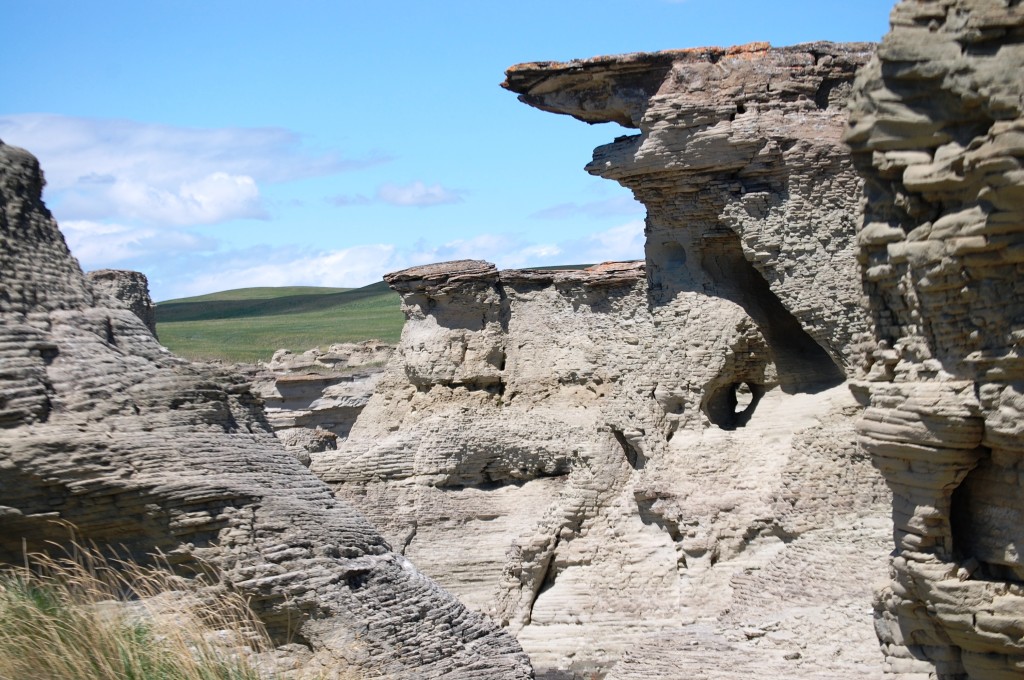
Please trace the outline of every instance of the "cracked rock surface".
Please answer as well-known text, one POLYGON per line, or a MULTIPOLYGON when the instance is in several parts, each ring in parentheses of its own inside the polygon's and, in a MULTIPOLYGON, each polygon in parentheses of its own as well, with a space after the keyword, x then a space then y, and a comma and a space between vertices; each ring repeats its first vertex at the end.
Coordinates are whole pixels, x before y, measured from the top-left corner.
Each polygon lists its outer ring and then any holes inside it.
POLYGON ((332 344, 326 352, 316 348, 298 354, 285 349, 276 351, 270 362, 248 370, 252 372, 252 392, 262 400, 268 422, 285 447, 305 465, 309 465, 311 453, 336 449, 338 442, 344 440, 374 391, 383 371, 383 367, 394 351, 394 346, 374 340, 361 342, 332 344))

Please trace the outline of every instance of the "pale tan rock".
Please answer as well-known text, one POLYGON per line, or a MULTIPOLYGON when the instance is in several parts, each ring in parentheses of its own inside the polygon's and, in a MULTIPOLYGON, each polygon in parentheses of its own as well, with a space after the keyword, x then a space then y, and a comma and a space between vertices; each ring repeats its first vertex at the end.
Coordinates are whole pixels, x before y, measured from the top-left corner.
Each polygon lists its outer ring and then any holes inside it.
POLYGON ((868 407, 856 429, 892 489, 896 551, 892 560, 892 583, 876 597, 876 625, 890 672, 919 678, 1024 678, 1024 564, 1018 550, 1024 538, 1024 479, 1020 474, 1024 442, 1021 395, 1024 378, 1021 322, 1024 317, 1024 172, 1024 126, 1024 51, 1024 10, 1016 3, 991 0, 898 3, 876 59, 858 76, 847 138, 866 183, 867 205, 858 253, 871 315, 871 341, 857 391, 868 407))
POLYGON ((332 344, 326 352, 316 348, 298 355, 286 349, 277 350, 269 363, 263 364, 252 373, 252 392, 262 400, 268 422, 287 449, 306 465, 310 463, 310 453, 337 448, 337 442, 346 438, 352 426, 370 398, 382 374, 384 365, 394 351, 394 346, 374 340, 358 343, 332 344))
POLYGON ((88 281, 92 286, 95 292, 104 294, 128 307, 143 323, 155 337, 157 336, 155 307, 150 296, 148 285, 148 280, 145 275, 140 272, 125 270, 113 270, 106 269, 88 272, 86 276, 88 281))
POLYGON ((315 663, 336 671, 404 678, 529 678, 533 675, 527 658, 513 638, 484 617, 465 608, 388 546, 379 533, 350 505, 336 499, 328 488, 282 449, 266 421, 259 403, 241 377, 214 366, 192 364, 163 349, 138 317, 91 286, 68 251, 56 223, 40 199, 43 181, 37 160, 26 151, 0 144, 0 562, 21 562, 23 552, 67 543, 73 524, 80 540, 114 546, 140 560, 159 550, 184 575, 203 574, 244 595, 278 642, 299 642, 311 648, 315 663))
POLYGON ((859 360, 855 336, 865 330, 853 253, 861 184, 839 139, 844 127, 843 104, 856 68, 870 56, 870 46, 814 45, 773 50, 764 45, 513 66, 505 84, 529 104, 594 122, 613 121, 640 128, 640 134, 597 149, 590 171, 627 184, 648 208, 647 263, 613 263, 583 271, 497 270, 487 262, 463 261, 414 268, 385 277, 402 295, 407 320, 400 344, 373 397, 339 450, 312 454, 312 470, 364 511, 392 542, 465 601, 505 622, 530 654, 540 678, 737 677, 754 668, 783 677, 881 677, 882 667, 870 616, 871 584, 886 578, 889 494, 856 442, 852 424, 859 410, 843 383, 845 371, 859 360))
POLYGON ((332 371, 342 371, 346 369, 363 368, 367 369, 381 367, 389 360, 394 350, 394 346, 377 340, 367 340, 359 343, 338 343, 330 345, 326 351, 314 348, 297 355, 290 350, 282 349, 276 351, 269 362, 260 365, 273 372, 280 374, 332 371))

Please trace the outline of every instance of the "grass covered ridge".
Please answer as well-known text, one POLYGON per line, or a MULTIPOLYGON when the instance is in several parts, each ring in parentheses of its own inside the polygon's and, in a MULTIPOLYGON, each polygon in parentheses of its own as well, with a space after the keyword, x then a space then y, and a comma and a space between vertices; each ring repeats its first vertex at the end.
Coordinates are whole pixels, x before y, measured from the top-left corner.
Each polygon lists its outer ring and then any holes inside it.
POLYGON ((158 303, 156 307, 157 330, 161 343, 179 355, 190 359, 252 362, 269 359, 277 349, 284 348, 299 352, 340 342, 357 342, 371 338, 397 344, 404 321, 399 295, 382 282, 356 289, 298 287, 241 289, 158 303))

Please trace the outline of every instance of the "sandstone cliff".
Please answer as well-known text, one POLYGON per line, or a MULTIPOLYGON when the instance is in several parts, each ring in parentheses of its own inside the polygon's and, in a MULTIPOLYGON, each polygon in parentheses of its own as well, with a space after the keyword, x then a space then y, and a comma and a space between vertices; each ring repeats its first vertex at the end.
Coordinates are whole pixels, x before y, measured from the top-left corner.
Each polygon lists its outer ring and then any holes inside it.
POLYGON ((396 272, 385 278, 402 296, 407 320, 399 347, 365 410, 339 450, 313 453, 312 470, 358 507, 420 566, 466 602, 505 621, 528 651, 541 678, 735 677, 747 670, 778 677, 878 677, 881 671, 869 606, 872 580, 884 578, 889 498, 880 477, 854 442, 855 403, 842 383, 857 359, 855 336, 868 328, 860 309, 854 239, 862 187, 841 138, 853 74, 871 55, 871 46, 819 44, 787 48, 713 48, 512 67, 505 84, 527 103, 589 122, 617 122, 640 131, 596 150, 588 171, 623 182, 648 207, 646 263, 613 263, 582 271, 497 270, 487 262, 461 261, 396 272))
POLYGON ((371 525, 282 449, 269 428, 258 403, 240 378, 211 367, 190 364, 169 354, 131 311, 94 290, 73 259, 41 198, 43 179, 36 159, 23 150, 0 144, 0 537, 0 561, 20 561, 24 542, 31 551, 68 538, 67 522, 76 526, 81 539, 120 546, 140 560, 159 549, 185 574, 203 571, 222 587, 242 592, 279 640, 305 642, 317 654, 313 662, 333 672, 351 667, 365 675, 394 677, 531 678, 529 662, 512 638, 481 615, 470 612, 394 552, 371 525))
POLYGON ((1024 6, 1001 0, 946 0, 899 3, 877 56, 858 78, 847 139, 866 181, 868 203, 857 245, 871 314, 873 343, 858 390, 868 406, 857 427, 861 440, 892 489, 896 552, 892 562, 892 581, 876 601, 877 625, 890 670, 914 677, 993 679, 1024 678, 1024 475, 1024 182, 1024 6))

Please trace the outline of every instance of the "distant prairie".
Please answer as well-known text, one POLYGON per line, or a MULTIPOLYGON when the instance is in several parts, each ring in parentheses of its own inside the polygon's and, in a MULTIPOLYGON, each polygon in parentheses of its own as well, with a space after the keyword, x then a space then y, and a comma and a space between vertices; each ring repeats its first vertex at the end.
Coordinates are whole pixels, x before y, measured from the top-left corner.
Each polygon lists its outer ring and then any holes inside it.
POLYGON ((269 360, 275 350, 285 348, 297 352, 341 342, 356 342, 372 338, 391 343, 398 342, 404 320, 399 295, 381 281, 361 288, 283 287, 246 288, 160 302, 156 306, 157 330, 160 342, 177 354, 189 359, 234 362, 252 362, 269 360))

